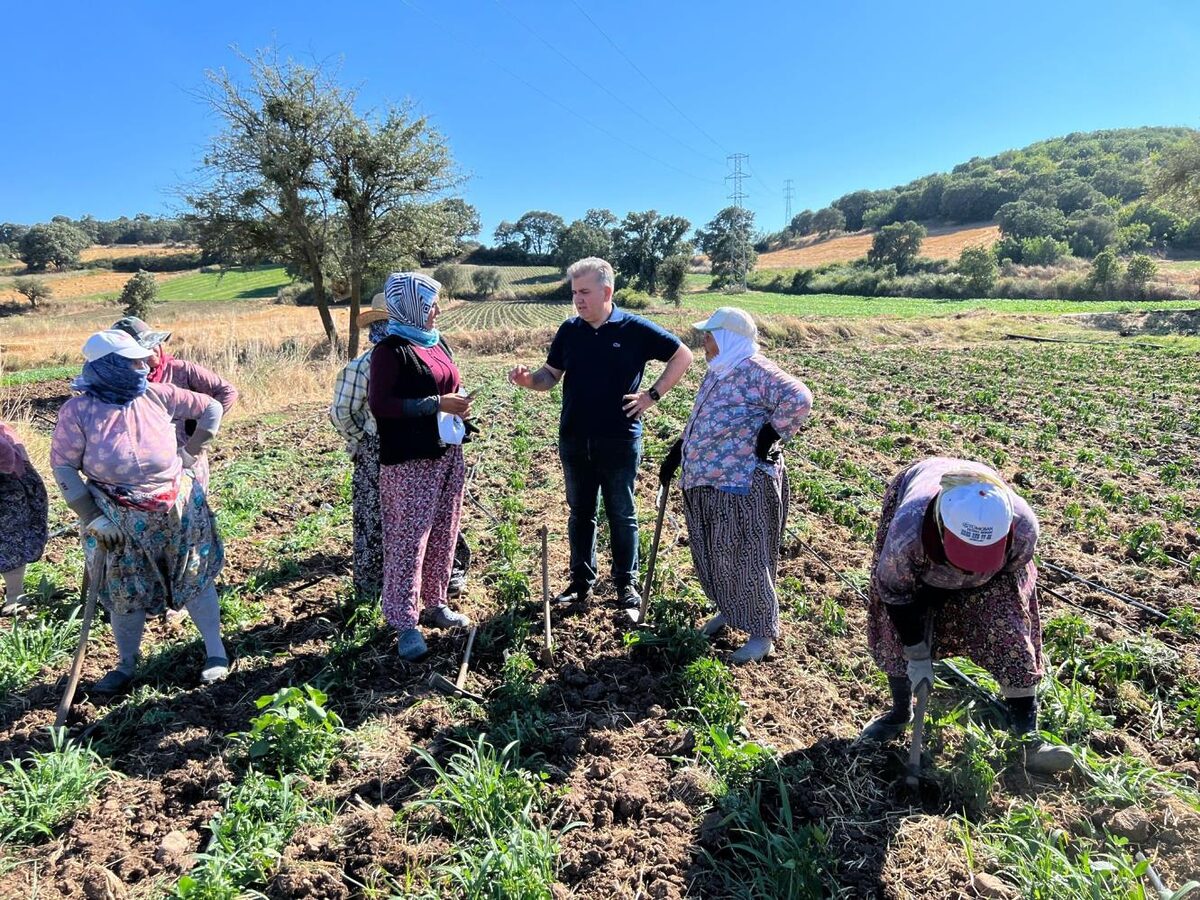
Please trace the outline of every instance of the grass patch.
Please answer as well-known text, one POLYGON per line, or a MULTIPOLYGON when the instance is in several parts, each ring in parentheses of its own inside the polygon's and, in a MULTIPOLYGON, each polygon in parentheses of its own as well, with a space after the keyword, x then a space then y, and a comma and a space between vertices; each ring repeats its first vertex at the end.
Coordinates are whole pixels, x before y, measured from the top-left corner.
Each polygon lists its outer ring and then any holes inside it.
POLYGON ((10 759, 0 771, 0 844, 28 844, 52 836, 54 829, 87 806, 98 787, 112 776, 96 753, 65 738, 65 729, 52 730, 53 748, 48 754, 34 750, 26 760, 10 759))
POLYGON ((14 619, 10 628, 0 631, 0 700, 6 699, 12 691, 21 689, 33 681, 43 669, 64 659, 74 651, 79 640, 80 626, 77 606, 67 619, 58 621, 40 617, 24 620, 14 619))
POLYGON ((240 785, 226 787, 226 807, 209 825, 212 837, 205 852, 197 855, 197 865, 192 871, 181 877, 175 887, 173 896, 190 900, 232 900, 246 896, 262 896, 251 889, 264 887, 279 861, 282 851, 297 828, 303 823, 328 821, 333 817, 327 805, 309 802, 297 788, 295 776, 288 775, 280 779, 250 771, 240 785))
POLYGON ((17 386, 69 379, 80 373, 80 366, 76 365, 69 366, 52 366, 15 371, 0 375, 0 387, 17 386))
POLYGON ((283 266, 249 266, 231 268, 223 271, 199 272, 166 280, 159 285, 158 295, 161 300, 236 300, 274 297, 281 288, 293 282, 283 266))

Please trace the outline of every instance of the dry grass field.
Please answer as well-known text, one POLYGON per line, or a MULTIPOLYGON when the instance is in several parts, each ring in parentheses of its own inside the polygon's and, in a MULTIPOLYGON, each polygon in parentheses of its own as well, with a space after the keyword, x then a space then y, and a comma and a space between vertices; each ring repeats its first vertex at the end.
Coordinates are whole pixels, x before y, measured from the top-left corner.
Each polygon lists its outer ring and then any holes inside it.
POLYGON ((170 256, 182 253, 198 250, 198 247, 183 245, 121 245, 94 245, 81 252, 81 262, 88 262, 100 259, 119 259, 138 256, 170 256))
MULTIPOLYGON (((758 269, 813 267, 832 262, 848 262, 865 256, 873 241, 873 232, 859 232, 826 239, 803 238, 798 246, 761 254, 758 259, 758 269)), ((974 246, 987 246, 998 240, 1000 235, 998 227, 990 223, 929 229, 929 234, 922 245, 921 254, 927 257, 956 259, 964 248, 974 246)))

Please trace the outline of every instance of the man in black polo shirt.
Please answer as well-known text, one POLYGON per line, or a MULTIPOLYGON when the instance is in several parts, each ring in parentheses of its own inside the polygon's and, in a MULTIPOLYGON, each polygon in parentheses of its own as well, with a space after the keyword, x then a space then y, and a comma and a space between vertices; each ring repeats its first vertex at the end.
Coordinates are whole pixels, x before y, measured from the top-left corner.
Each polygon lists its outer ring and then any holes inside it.
POLYGON ((674 335, 647 319, 616 309, 612 302, 614 282, 612 265, 596 257, 578 261, 567 270, 578 315, 562 323, 551 345, 546 363, 534 373, 524 366, 513 367, 508 379, 519 387, 547 392, 564 379, 559 444, 569 509, 570 584, 554 601, 560 604, 587 600, 597 576, 596 520, 598 496, 602 494, 611 534, 612 576, 620 606, 629 609, 641 604, 636 584, 638 567, 638 531, 633 487, 641 454, 641 414, 677 383, 692 361, 692 353, 674 335), (652 359, 667 363, 664 373, 648 391, 640 389, 646 363, 652 359))

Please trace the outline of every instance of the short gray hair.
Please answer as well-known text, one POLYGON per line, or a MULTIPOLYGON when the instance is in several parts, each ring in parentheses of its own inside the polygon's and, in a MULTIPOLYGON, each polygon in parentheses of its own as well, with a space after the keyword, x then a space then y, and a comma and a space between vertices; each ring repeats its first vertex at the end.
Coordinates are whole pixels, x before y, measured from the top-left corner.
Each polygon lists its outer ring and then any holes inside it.
POLYGON ((615 286, 615 280, 612 265, 604 259, 596 257, 588 257, 573 263, 567 270, 566 275, 569 280, 589 273, 595 274, 602 285, 611 287, 615 286))

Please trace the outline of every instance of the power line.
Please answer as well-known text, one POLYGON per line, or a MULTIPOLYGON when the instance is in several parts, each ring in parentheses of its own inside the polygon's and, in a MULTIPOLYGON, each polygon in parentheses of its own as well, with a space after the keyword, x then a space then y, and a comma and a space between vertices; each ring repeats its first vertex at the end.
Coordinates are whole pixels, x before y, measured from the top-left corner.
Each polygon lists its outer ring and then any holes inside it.
MULTIPOLYGON (((635 145, 604 127, 594 122, 544 91, 501 63, 476 44, 473 49, 482 57, 515 80, 580 121, 625 147, 663 166, 702 183, 713 184, 713 179, 698 176, 650 153, 635 145)), ((400 0, 408 7, 431 22, 444 33, 455 34, 455 30, 417 6, 410 0, 400 0)))
POLYGON ((668 131, 638 110, 596 78, 559 49, 555 44, 545 38, 512 10, 501 0, 495 0, 496 4, 509 16, 585 78, 651 127, 691 152, 710 162, 719 164, 720 160, 697 149, 668 131))
POLYGON ((576 0, 571 0, 574 6, 629 65, 681 116, 724 153, 728 152, 726 148, 685 112, 641 70, 641 69, 613 40, 576 0))

